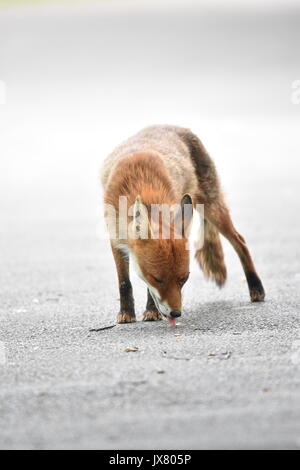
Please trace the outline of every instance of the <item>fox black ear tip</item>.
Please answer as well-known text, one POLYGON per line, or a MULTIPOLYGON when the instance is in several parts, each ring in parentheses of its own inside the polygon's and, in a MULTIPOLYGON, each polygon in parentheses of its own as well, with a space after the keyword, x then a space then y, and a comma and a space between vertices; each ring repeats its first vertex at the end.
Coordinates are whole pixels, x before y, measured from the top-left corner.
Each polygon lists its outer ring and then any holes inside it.
POLYGON ((192 198, 190 194, 188 193, 186 193, 182 198, 182 203, 185 204, 192 204, 192 198))

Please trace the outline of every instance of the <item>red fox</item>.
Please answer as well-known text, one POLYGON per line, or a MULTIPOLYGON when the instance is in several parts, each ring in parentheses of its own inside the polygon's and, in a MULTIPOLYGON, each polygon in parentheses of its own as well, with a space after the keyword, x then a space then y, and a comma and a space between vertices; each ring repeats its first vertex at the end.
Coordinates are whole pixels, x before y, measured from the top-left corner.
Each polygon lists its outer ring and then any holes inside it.
MULTIPOLYGON (((148 213, 143 208, 149 209, 152 204, 163 204, 172 205, 178 202, 182 217, 185 205, 194 206, 198 204, 204 204, 204 241, 202 247, 197 250, 195 256, 206 277, 215 281, 220 288, 226 281, 226 269, 220 235, 221 234, 229 240, 239 257, 245 273, 252 302, 263 301, 265 296, 263 285, 256 271, 244 239, 235 229, 223 197, 215 165, 198 137, 189 130, 184 128, 164 125, 158 125, 144 129, 119 146, 106 159, 102 168, 101 179, 104 190, 104 203, 119 213, 119 196, 127 197, 128 205, 133 207, 133 213, 126 216, 132 227, 129 237, 121 236, 111 237, 111 245, 118 275, 120 298, 120 310, 117 316, 117 323, 124 323, 136 321, 132 288, 129 275, 129 258, 131 258, 138 274, 146 283, 148 296, 143 321, 155 321, 166 317, 170 324, 175 324, 182 311, 182 288, 189 276, 189 252, 186 247, 188 233, 182 225, 182 238, 174 237, 174 218, 170 222, 170 237, 164 238, 159 230, 159 237, 142 237, 140 231, 142 226, 152 231, 148 213)), ((187 226, 191 223, 192 211, 188 211, 187 226)), ((107 210, 105 215, 108 226, 110 215, 107 210)))

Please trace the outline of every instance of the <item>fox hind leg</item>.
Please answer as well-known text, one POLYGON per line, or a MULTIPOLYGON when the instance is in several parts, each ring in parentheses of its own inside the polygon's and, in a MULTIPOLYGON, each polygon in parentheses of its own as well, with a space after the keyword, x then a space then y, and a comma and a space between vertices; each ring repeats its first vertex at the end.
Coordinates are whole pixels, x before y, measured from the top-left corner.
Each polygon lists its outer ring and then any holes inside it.
POLYGON ((265 292, 261 281, 257 273, 248 248, 244 239, 236 230, 233 224, 226 206, 223 204, 216 206, 209 206, 206 210, 206 216, 209 220, 232 245, 239 257, 244 270, 248 285, 251 299, 254 302, 263 301, 265 297, 265 292))

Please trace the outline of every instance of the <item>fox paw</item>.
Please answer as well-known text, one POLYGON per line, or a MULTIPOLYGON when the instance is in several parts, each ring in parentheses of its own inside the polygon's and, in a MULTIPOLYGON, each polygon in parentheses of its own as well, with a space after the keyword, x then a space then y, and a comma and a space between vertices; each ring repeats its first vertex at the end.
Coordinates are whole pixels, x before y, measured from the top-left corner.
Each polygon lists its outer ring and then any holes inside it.
POLYGON ((136 318, 134 314, 126 312, 120 312, 117 316, 117 320, 116 318, 117 323, 132 323, 136 321, 136 318))
POLYGON ((162 320, 162 318, 161 314, 157 311, 151 310, 147 310, 146 312, 145 310, 143 317, 143 321, 155 321, 162 320))
POLYGON ((265 293, 263 288, 262 287, 260 288, 254 287, 256 288, 252 288, 250 292, 251 301, 253 302, 257 302, 264 301, 265 297, 265 293))
POLYGON ((259 302, 264 300, 265 296, 265 292, 261 281, 257 275, 257 274, 252 272, 248 272, 246 275, 249 286, 250 295, 252 303, 253 302, 259 302))

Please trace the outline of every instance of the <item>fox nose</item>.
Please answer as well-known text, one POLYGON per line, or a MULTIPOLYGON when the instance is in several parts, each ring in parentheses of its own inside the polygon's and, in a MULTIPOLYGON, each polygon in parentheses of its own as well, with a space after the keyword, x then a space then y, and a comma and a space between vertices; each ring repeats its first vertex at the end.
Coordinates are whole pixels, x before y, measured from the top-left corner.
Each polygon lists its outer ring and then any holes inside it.
POLYGON ((170 315, 172 318, 176 318, 181 316, 181 312, 179 311, 172 311, 171 310, 170 315))

